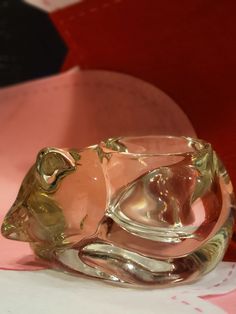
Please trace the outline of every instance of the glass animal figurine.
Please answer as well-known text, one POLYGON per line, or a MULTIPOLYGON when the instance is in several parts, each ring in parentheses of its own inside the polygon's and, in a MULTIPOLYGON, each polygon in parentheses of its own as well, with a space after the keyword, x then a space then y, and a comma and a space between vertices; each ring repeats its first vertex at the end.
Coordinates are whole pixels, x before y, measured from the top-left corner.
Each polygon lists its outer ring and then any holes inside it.
POLYGON ((229 177, 223 165, 210 145, 202 140, 185 137, 160 136, 112 138, 95 145, 80 150, 70 149, 44 148, 40 151, 34 164, 25 177, 16 200, 6 216, 1 231, 6 238, 29 242, 36 255, 51 262, 67 272, 77 273, 115 283, 133 286, 160 287, 182 283, 193 282, 211 270, 222 260, 232 234, 234 219, 234 199, 232 187, 229 177))

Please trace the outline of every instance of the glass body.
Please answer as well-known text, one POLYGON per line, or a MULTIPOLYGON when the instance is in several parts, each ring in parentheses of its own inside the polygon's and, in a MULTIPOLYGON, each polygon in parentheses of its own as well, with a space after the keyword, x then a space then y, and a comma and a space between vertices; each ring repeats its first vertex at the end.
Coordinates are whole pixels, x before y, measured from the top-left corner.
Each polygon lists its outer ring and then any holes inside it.
POLYGON ((234 220, 233 214, 234 196, 229 177, 223 165, 209 144, 201 140, 185 137, 159 136, 112 138, 95 145, 81 150, 45 148, 38 154, 36 162, 25 177, 16 200, 6 217, 2 226, 2 234, 11 239, 27 241, 37 255, 48 260, 67 271, 75 272, 121 284, 150 287, 155 286, 168 286, 173 284, 194 281, 214 268, 223 257, 231 237, 234 220))

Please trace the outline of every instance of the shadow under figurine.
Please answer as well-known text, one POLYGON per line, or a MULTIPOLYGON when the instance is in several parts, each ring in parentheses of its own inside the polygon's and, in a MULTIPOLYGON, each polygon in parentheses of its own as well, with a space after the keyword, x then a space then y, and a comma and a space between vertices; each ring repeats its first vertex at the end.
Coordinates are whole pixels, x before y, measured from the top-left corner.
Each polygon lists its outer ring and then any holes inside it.
POLYGON ((158 136, 112 138, 99 144, 79 150, 71 149, 46 148, 40 151, 36 161, 25 177, 16 200, 4 220, 1 234, 10 239, 29 242, 36 255, 55 263, 67 271, 76 272, 107 281, 131 286, 160 287, 195 281, 215 267, 222 259, 230 241, 234 222, 233 213, 234 201, 232 187, 226 170, 209 144, 197 139, 186 137, 158 136))

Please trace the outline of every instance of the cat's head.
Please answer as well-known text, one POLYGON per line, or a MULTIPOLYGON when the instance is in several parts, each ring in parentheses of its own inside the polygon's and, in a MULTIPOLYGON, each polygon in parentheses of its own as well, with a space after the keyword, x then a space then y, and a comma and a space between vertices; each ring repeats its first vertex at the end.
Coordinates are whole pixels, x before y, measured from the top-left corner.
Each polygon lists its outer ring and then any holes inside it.
MULTIPOLYGON (((101 179, 103 182, 103 174, 97 156, 92 149, 81 153, 75 150, 68 150, 53 148, 45 148, 39 152, 35 163, 29 171, 23 181, 16 200, 7 214, 3 222, 1 230, 3 235, 7 238, 22 241, 30 242, 33 246, 50 248, 55 247, 60 247, 69 243, 71 238, 78 236, 83 239, 83 234, 89 234, 91 226, 91 217, 88 218, 89 198, 94 204, 93 195, 99 195, 98 190, 101 192, 101 179), (84 165, 80 165, 81 157, 84 165), (88 193, 92 193, 91 197, 88 193)), ((96 229, 97 220, 92 224, 96 229)), ((100 208, 106 205, 101 204, 100 208)))

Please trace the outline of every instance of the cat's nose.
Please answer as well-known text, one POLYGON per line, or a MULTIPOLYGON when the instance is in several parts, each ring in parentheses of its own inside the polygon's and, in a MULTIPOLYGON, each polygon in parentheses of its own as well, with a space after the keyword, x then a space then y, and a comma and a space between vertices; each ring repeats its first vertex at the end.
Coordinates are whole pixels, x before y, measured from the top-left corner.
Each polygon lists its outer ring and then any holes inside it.
POLYGON ((18 232, 18 231, 15 225, 12 224, 9 220, 10 219, 5 218, 1 227, 1 232, 4 237, 10 239, 14 240, 18 240, 19 237, 18 232))
POLYGON ((8 239, 22 241, 28 241, 28 238, 26 234, 23 230, 21 222, 16 218, 14 214, 8 214, 4 219, 1 228, 1 232, 4 237, 8 239))

